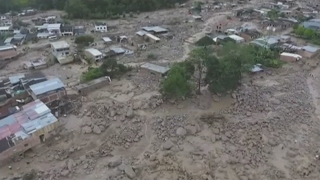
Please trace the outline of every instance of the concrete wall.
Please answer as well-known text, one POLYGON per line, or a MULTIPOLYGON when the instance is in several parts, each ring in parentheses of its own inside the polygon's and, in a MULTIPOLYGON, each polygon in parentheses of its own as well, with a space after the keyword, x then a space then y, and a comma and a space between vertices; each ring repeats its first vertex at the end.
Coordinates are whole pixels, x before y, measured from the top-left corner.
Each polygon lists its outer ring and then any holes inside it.
POLYGON ((90 82, 87 84, 81 84, 77 86, 76 87, 77 90, 79 94, 84 95, 86 95, 95 90, 103 87, 109 84, 109 80, 105 79, 107 80, 104 80, 100 82, 92 84, 89 84, 90 82))
POLYGON ((5 163, 10 162, 10 157, 12 157, 14 155, 19 155, 17 154, 22 153, 35 146, 41 143, 39 137, 31 137, 18 144, 13 147, 8 149, 0 154, 0 166, 4 165, 5 163))
POLYGON ((307 58, 311 58, 315 56, 320 52, 318 51, 314 53, 308 52, 309 51, 298 50, 298 54, 302 56, 307 58))
POLYGON ((298 60, 294 57, 290 56, 281 55, 280 58, 282 61, 289 62, 295 62, 298 60))
POLYGON ((43 103, 48 104, 56 100, 60 100, 61 99, 67 95, 67 93, 65 89, 62 89, 57 92, 55 91, 49 92, 45 94, 34 97, 34 99, 40 99, 43 103))

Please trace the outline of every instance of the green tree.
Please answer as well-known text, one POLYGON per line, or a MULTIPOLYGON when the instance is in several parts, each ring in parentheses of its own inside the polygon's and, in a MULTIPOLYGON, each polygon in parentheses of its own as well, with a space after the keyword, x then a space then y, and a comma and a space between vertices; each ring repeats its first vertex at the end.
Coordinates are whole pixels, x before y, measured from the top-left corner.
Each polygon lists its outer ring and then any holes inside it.
POLYGON ((213 58, 212 49, 211 51, 208 47, 204 46, 205 47, 199 47, 190 52, 188 61, 192 62, 195 66, 195 68, 197 72, 197 93, 200 93, 201 83, 203 75, 204 67, 205 69, 205 64, 208 59, 213 58))
POLYGON ((280 16, 280 11, 278 10, 273 9, 271 10, 267 13, 267 17, 268 17, 272 20, 278 19, 280 16))
POLYGON ((84 35, 76 37, 75 42, 77 45, 87 46, 94 42, 94 37, 93 37, 89 35, 84 35))
POLYGON ((178 64, 175 64, 170 70, 167 77, 162 82, 160 91, 165 97, 172 98, 179 98, 184 97, 190 94, 192 89, 192 87, 190 83, 187 78, 187 74, 186 69, 182 66, 178 64))

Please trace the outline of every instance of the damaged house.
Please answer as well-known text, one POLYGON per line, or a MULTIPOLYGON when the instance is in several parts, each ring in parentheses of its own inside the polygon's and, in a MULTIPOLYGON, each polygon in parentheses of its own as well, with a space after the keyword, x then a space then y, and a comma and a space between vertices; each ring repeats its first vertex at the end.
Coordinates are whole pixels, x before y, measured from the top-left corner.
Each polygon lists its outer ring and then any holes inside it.
POLYGON ((12 156, 17 154, 22 153, 35 146, 40 144, 46 140, 50 135, 49 133, 53 130, 58 126, 58 119, 53 115, 48 107, 43 103, 39 100, 37 100, 19 108, 17 112, 7 117, 0 120, 0 163, 1 163, 7 160, 12 156))
POLYGON ((61 100, 62 102, 65 97, 66 97, 67 93, 64 85, 60 79, 58 78, 53 78, 30 86, 30 90, 28 92, 34 100, 40 99, 41 101, 52 108, 55 103, 58 103, 57 107, 58 106, 59 106, 61 100))

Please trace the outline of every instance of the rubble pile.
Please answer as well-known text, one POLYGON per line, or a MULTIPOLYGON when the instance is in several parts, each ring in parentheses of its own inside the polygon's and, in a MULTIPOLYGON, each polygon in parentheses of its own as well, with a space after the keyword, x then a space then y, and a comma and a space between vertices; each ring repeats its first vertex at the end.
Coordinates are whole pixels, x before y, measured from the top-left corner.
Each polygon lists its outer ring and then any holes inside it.
POLYGON ((131 144, 138 142, 139 142, 144 135, 143 126, 143 124, 139 123, 137 124, 131 124, 123 127, 119 127, 122 128, 115 133, 111 135, 110 134, 109 140, 110 138, 109 142, 113 145, 117 146, 121 146, 125 148, 127 148, 131 147, 131 144))
POLYGON ((169 138, 178 136, 183 137, 187 132, 184 128, 184 127, 186 124, 186 115, 174 115, 176 116, 172 116, 160 117, 156 118, 156 120, 153 125, 153 129, 158 138, 162 141, 166 141, 169 138))
MULTIPOLYGON (((273 154, 273 149, 279 145, 283 149, 288 148, 286 156, 294 162, 292 158, 299 154, 303 153, 308 154, 312 151, 312 147, 320 145, 310 144, 307 139, 302 141, 299 150, 296 146, 297 141, 291 133, 299 131, 300 125, 307 125, 311 127, 317 122, 313 121, 310 115, 313 110, 312 102, 305 77, 298 73, 289 75, 280 79, 278 84, 270 86, 254 87, 256 86, 242 86, 234 96, 237 100, 237 102, 231 111, 233 115, 232 120, 215 122, 218 120, 211 121, 211 127, 217 141, 221 141, 224 148, 223 152, 229 156, 226 162, 230 165, 240 165, 247 168, 236 169, 236 173, 240 177, 244 176, 248 177, 253 177, 257 174, 251 172, 267 163, 270 158, 273 154), (261 114, 255 117, 254 114, 259 112, 261 114)), ((285 173, 279 169, 271 167, 258 177, 264 176, 270 179, 286 179, 285 173)), ((296 167, 290 166, 293 173, 299 172, 296 167)), ((306 177, 303 172, 298 175, 302 178, 306 177)), ((306 134, 302 134, 299 138, 303 139, 306 134)), ((207 118, 203 118, 204 122, 208 122, 207 118)))
POLYGON ((133 76, 132 80, 135 86, 136 85, 138 88, 139 92, 153 91, 159 90, 159 86, 161 82, 161 79, 158 77, 154 75, 147 73, 148 74, 143 73, 139 73, 134 76, 133 76))

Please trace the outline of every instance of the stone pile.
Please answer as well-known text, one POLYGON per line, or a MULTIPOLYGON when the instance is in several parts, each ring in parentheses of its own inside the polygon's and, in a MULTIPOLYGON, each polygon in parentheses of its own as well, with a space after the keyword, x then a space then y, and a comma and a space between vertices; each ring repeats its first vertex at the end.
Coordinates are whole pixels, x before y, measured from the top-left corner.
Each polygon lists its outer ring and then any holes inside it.
POLYGON ((166 141, 168 138, 173 137, 179 136, 182 137, 186 134, 187 131, 183 128, 186 124, 186 115, 176 115, 174 116, 167 116, 164 118, 160 117, 156 118, 156 120, 153 125, 153 129, 158 138, 162 141, 166 141))

